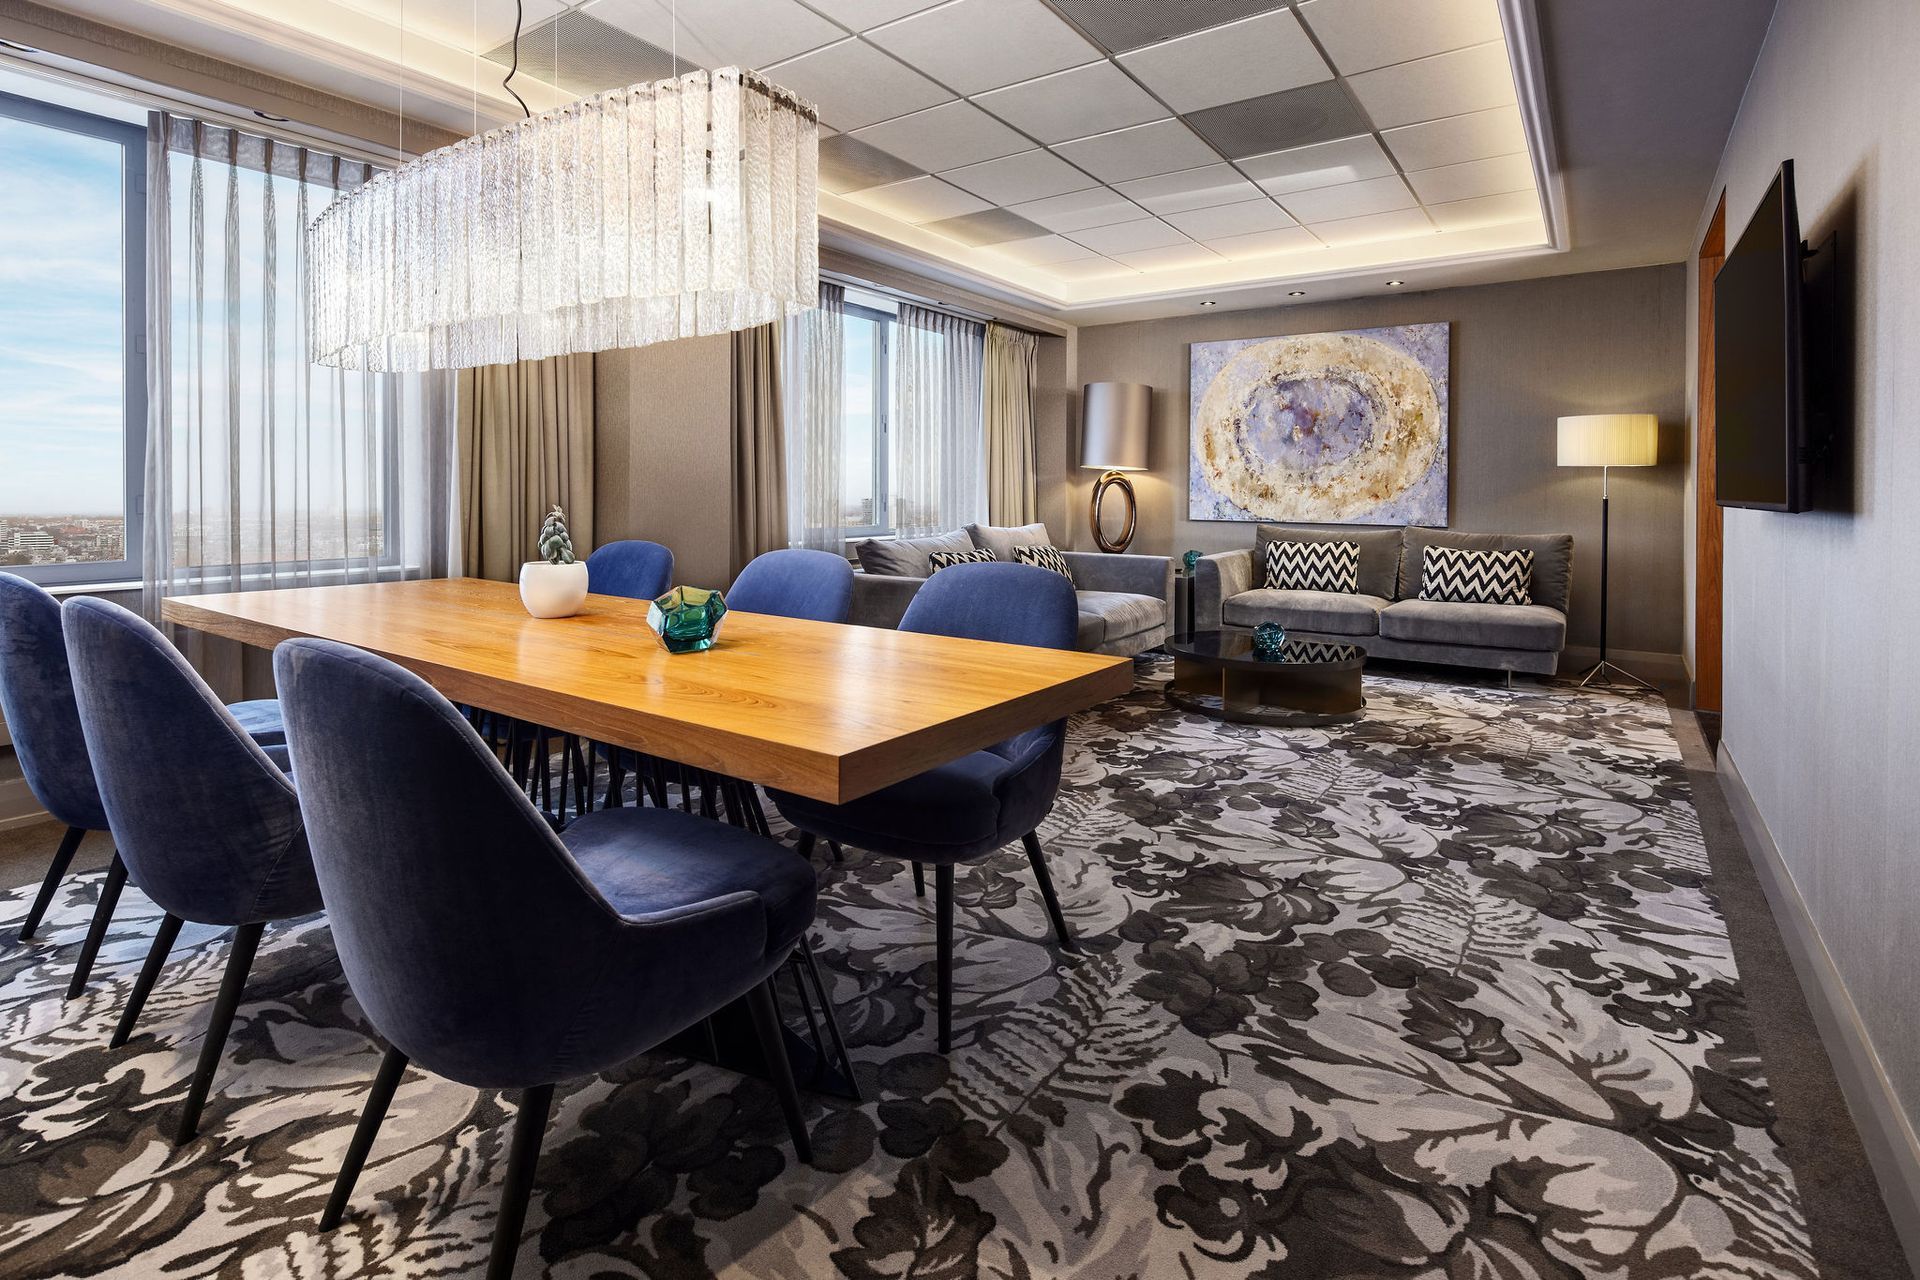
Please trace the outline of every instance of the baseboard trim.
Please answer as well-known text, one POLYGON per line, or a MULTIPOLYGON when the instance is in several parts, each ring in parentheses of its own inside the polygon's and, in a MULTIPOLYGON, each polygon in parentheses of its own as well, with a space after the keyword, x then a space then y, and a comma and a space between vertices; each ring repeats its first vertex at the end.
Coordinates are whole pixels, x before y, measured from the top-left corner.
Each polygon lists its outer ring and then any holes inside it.
POLYGON ((50 817, 41 807, 27 786, 24 779, 17 777, 0 781, 0 830, 7 830, 47 821, 50 817))
POLYGON ((1762 817, 1724 740, 1715 757, 1722 788, 1748 849, 1850 1111, 1853 1116, 1893 1224, 1910 1261, 1920 1273, 1920 1139, 1896 1093, 1855 1004, 1779 848, 1762 817))

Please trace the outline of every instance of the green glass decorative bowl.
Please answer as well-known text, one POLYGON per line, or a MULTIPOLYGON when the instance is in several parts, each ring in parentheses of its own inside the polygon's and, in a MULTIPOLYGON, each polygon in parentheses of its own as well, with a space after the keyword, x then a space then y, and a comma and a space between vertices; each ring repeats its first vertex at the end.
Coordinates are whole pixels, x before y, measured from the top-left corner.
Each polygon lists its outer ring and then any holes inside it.
POLYGON ((647 618, 649 625, 669 652, 678 654, 705 651, 713 646, 721 621, 727 610, 722 593, 716 590, 684 586, 676 587, 649 603, 647 618))
POLYGON ((1181 558, 1187 575, 1194 575, 1197 564, 1202 554, 1197 550, 1187 550, 1181 558))

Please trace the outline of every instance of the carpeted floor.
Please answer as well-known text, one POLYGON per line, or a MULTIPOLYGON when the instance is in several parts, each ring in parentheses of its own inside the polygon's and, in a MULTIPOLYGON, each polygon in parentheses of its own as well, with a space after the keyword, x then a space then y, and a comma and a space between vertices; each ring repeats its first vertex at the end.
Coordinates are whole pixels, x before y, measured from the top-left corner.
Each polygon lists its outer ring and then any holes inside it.
MULTIPOLYGON (((558 1097, 521 1254, 521 1275, 794 1278, 1407 1278, 1899 1276, 1898 1255, 1750 872, 1725 854, 1724 808, 1710 796, 1711 857, 1687 766, 1663 704, 1560 686, 1506 688, 1372 673, 1365 721, 1324 732, 1240 728, 1168 711, 1148 666, 1136 694, 1075 721, 1062 799, 1042 833, 1083 958, 1057 955, 1019 849, 960 873, 955 1053, 935 1055, 922 994, 932 980, 931 915, 900 865, 855 856, 825 877, 817 937, 870 1101, 808 1100, 816 1167, 795 1167, 770 1089, 699 1063, 656 1054, 558 1097), (1735 961, 1763 965, 1761 1018, 1735 961), (1775 1099, 1768 1074, 1792 1081, 1792 1098, 1775 1099)), ((166 1139, 225 952, 218 934, 188 928, 133 1044, 108 1051, 107 1034, 153 927, 154 908, 130 892, 91 992, 70 1005, 59 999, 99 879, 75 880, 39 944, 10 942, 30 887, 0 899, 0 1275, 237 1276, 477 1275, 496 1203, 511 1104, 492 1095, 409 1072, 342 1228, 324 1239, 313 1228, 379 1054, 342 983, 321 919, 270 930, 197 1142, 176 1151, 166 1139)))

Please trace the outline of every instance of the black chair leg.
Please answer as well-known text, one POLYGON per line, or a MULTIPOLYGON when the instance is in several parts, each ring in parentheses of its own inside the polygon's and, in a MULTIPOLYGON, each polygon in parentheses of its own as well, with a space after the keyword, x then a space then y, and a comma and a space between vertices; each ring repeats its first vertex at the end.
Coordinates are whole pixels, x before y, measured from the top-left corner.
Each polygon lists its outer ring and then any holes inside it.
POLYGON ((778 1095, 798 1160, 803 1164, 811 1164, 812 1156, 809 1136, 803 1118, 800 1099, 784 1044, 784 1031, 778 1015, 771 977, 748 992, 748 1001, 770 1079, 778 1095))
POLYGON ((803 933, 799 945, 804 968, 822 1008, 828 1034, 835 1054, 856 1102, 863 1101, 849 1052, 837 1022, 836 1013, 825 989, 816 958, 808 938, 803 933))
POLYGON ((1078 948, 1067 927, 1054 889, 1036 833, 1030 831, 1022 839, 1058 943, 1062 950, 1077 953, 1078 948))
POLYGON ((214 1077, 264 929, 264 922, 238 926, 234 931, 227 965, 202 1046, 195 1074, 182 1110, 176 1135, 176 1145, 183 1145, 197 1135, 199 1120, 214 1077))
POLYGON ((609 753, 608 784, 602 807, 608 809, 623 807, 626 770, 621 762, 621 753, 616 749, 609 753))
POLYGON ((488 1280, 510 1280, 518 1250, 527 1207, 553 1096, 553 1085, 547 1084, 522 1090, 512 1138, 508 1166, 486 1274, 488 1280))
POLYGON ((925 898, 925 876, 923 864, 915 860, 911 865, 916 897, 925 898))
POLYGON ((813 833, 801 831, 798 838, 797 851, 802 860, 810 861, 817 839, 813 833))
POLYGON ((91 922, 67 992, 67 999, 76 998, 82 994, 112 918, 119 897, 128 877, 124 863, 116 851, 109 866, 91 922))
POLYGON ((110 1047, 117 1048, 125 1044, 130 1038, 144 1004, 157 980, 182 925, 181 918, 168 913, 162 919, 141 972, 129 996, 128 1001, 110 1041, 110 1047))
POLYGON ((828 843, 829 851, 833 862, 839 864, 844 862, 844 853, 841 846, 838 842, 829 840, 828 843))
POLYGON ((954 866, 950 863, 942 863, 935 866, 936 930, 936 983, 938 1046, 942 1055, 950 1051, 953 951, 954 866))
POLYGON ((341 1221, 355 1184, 408 1063, 407 1055, 390 1045, 386 1050, 347 1151, 328 1203, 320 1220, 320 1231, 331 1231, 341 1221))
POLYGON ((23 942, 31 939, 43 917, 85 834, 84 829, 69 826, 64 833, 48 868, 39 891, 23 923, 18 936, 23 942))

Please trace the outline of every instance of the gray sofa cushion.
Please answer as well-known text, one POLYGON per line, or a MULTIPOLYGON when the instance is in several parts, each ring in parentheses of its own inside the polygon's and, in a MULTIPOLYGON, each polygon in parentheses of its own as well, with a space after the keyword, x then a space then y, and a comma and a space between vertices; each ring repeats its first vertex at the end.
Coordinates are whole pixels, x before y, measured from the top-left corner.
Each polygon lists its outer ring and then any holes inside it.
POLYGON ((1262 524, 1257 527, 1254 563, 1255 587, 1265 587, 1264 570, 1267 543, 1280 541, 1317 542, 1353 541, 1359 546, 1358 594, 1390 599, 1394 597, 1405 531, 1398 527, 1384 529, 1357 527, 1320 528, 1285 525, 1262 524))
POLYGON ((997 560, 1014 561, 1015 549, 1020 546, 1054 546, 1043 522, 1028 525, 1015 527, 1000 527, 972 524, 966 527, 965 533, 973 546, 991 551, 997 560))
POLYGON ((1556 609, 1542 605, 1496 605, 1414 600, 1393 602, 1379 614, 1379 632, 1383 637, 1402 641, 1459 646, 1556 652, 1564 645, 1566 617, 1556 609))
POLYGON ((1167 618, 1165 602, 1157 597, 1114 592, 1077 591, 1078 615, 1077 648, 1088 650, 1162 626, 1167 618))
POLYGON ((1377 634, 1379 613, 1390 604, 1386 598, 1358 594, 1268 589, 1263 588, 1234 595, 1222 603, 1223 621, 1229 626, 1252 627, 1262 622, 1276 622, 1286 629, 1341 635, 1365 636, 1377 634))
POLYGON ((1405 601, 1418 598, 1426 546, 1442 546, 1494 551, 1531 550, 1535 558, 1529 592, 1532 603, 1565 613, 1570 591, 1573 548, 1571 534, 1519 535, 1472 533, 1409 527, 1405 532, 1405 545, 1396 597, 1405 601))
POLYGON ((916 539, 866 539, 855 544, 855 551, 862 567, 869 574, 926 578, 932 573, 930 554, 936 551, 968 551, 974 549, 973 541, 964 530, 951 533, 916 539))

